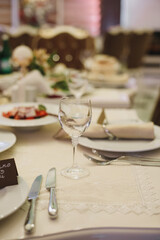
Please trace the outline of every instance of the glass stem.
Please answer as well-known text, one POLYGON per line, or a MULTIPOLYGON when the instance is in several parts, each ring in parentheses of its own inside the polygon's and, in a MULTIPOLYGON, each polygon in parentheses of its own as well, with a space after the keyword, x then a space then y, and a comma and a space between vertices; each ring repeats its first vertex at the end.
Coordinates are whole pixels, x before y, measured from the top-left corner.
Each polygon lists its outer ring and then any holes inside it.
POLYGON ((73 151, 73 163, 72 168, 78 168, 78 164, 75 156, 76 154, 77 147, 78 143, 78 137, 72 137, 72 141, 73 151))

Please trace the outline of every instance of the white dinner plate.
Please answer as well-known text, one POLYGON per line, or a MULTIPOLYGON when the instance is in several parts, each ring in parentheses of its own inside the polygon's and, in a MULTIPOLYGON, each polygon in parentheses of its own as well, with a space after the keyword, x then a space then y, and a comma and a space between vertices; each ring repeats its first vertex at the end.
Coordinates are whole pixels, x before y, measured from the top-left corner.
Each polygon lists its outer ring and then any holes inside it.
POLYGON ((21 207, 26 200, 27 199, 28 191, 28 187, 26 183, 23 179, 22 177, 18 177, 18 184, 16 185, 10 186, 0 189, 0 220, 8 216, 13 213, 21 207))
POLYGON ((104 140, 90 139, 86 137, 80 137, 79 142, 80 145, 90 148, 93 148, 99 150, 115 152, 139 152, 152 150, 160 148, 160 127, 156 126, 154 126, 155 135, 155 139, 151 140, 121 140, 123 139, 117 140, 110 140, 106 139, 104 140))
POLYGON ((0 106, 0 125, 4 126, 8 126, 16 128, 27 129, 35 129, 45 125, 51 124, 58 121, 56 117, 50 116, 49 115, 38 119, 28 120, 17 120, 4 117, 3 117, 2 113, 5 112, 7 112, 13 109, 14 107, 19 106, 33 106, 38 107, 39 104, 41 104, 45 106, 47 110, 47 112, 51 113, 58 114, 58 105, 54 104, 49 104, 30 102, 27 102, 23 103, 14 103, 3 105, 0 106))
POLYGON ((16 138, 15 134, 12 133, 8 131, 1 129, 0 130, 0 152, 2 152, 12 147, 15 143, 16 142, 16 138))

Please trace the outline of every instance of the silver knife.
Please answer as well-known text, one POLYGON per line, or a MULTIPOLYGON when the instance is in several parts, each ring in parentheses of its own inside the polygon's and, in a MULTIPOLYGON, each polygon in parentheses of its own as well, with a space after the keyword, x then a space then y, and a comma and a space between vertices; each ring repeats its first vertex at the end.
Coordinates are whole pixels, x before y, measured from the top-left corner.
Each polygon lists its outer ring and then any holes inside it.
POLYGON ((36 200, 39 194, 41 186, 42 180, 42 175, 40 175, 36 177, 32 185, 28 196, 28 200, 30 201, 30 206, 25 223, 24 227, 26 232, 29 233, 31 233, 33 230, 35 226, 35 208, 36 200))
POLYGON ((51 168, 48 172, 47 178, 46 181, 46 189, 50 191, 50 198, 49 202, 48 211, 49 215, 53 218, 56 218, 58 214, 58 206, 56 196, 55 190, 56 186, 56 170, 55 168, 51 168))

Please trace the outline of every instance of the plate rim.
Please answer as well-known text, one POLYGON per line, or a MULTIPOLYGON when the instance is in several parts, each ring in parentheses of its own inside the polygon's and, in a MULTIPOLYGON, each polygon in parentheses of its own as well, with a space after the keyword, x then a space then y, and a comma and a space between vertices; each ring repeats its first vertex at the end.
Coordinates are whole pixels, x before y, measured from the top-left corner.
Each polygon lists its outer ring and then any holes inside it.
POLYGON ((23 185, 24 188, 24 185, 26 190, 25 192, 25 196, 24 194, 23 198, 19 204, 15 207, 9 211, 5 214, 1 215, 1 212, 0 215, 0 221, 5 218, 17 211, 25 202, 27 198, 29 189, 28 185, 24 179, 20 176, 18 176, 18 184, 16 185, 8 186, 4 188, 0 189, 0 191, 2 190, 3 192, 3 189, 13 187, 11 188, 16 187, 20 187, 21 189, 23 185))
MULTIPOLYGON (((84 136, 80 137, 79 141, 79 145, 84 146, 82 147, 86 147, 90 149, 91 148, 95 148, 96 150, 100 150, 110 152, 114 152, 118 153, 125 152, 131 153, 132 152, 145 152, 158 149, 159 147, 160 149, 160 135, 157 139, 157 135, 152 141, 157 140, 159 140, 159 146, 157 146, 147 149, 142 149, 144 150, 140 149, 134 150, 135 149, 129 150, 126 149, 126 150, 113 149, 115 150, 111 149, 113 150, 109 149, 106 149, 102 148, 104 149, 94 146, 95 147, 86 146, 86 143, 85 146, 82 142, 81 144, 81 139, 89 139, 86 137, 82 137, 84 136)), ((160 134, 160 126, 154 125, 155 132, 156 132, 158 128, 159 132, 160 134)), ((92 139, 89 140, 93 141, 92 139)))
POLYGON ((10 145, 5 148, 1 150, 1 147, 0 149, 0 153, 1 153, 9 149, 16 143, 17 139, 16 135, 12 132, 8 131, 4 129, 0 129, 0 135, 2 131, 3 132, 9 134, 11 134, 9 135, 13 137, 11 138, 13 138, 11 143, 9 144, 10 145))

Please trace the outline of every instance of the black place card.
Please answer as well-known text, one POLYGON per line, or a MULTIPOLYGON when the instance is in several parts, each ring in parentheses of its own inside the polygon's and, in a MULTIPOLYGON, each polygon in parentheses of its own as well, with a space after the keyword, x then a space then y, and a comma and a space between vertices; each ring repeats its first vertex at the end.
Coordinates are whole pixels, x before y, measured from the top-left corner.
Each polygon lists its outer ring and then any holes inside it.
POLYGON ((18 184, 18 180, 17 179, 18 173, 14 158, 12 158, 10 159, 0 160, 0 188, 2 188, 6 186, 14 185, 18 184))

